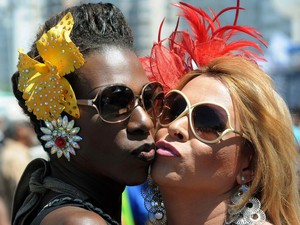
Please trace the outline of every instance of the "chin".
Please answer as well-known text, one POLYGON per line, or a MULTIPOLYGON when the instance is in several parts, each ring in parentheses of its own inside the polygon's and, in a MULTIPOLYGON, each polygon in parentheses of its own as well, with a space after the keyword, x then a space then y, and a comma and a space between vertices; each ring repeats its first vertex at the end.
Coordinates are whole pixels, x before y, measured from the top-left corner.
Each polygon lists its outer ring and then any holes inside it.
POLYGON ((154 181, 158 184, 163 183, 166 179, 166 175, 167 175, 164 170, 161 169, 157 166, 152 166, 151 169, 151 176, 154 181))
POLYGON ((143 183, 147 180, 148 172, 147 174, 147 169, 143 170, 141 168, 137 170, 140 172, 138 172, 136 171, 132 173, 127 173, 130 175, 128 176, 124 176, 125 182, 126 185, 131 186, 138 185, 143 183))
POLYGON ((161 164, 157 165, 156 164, 151 167, 151 176, 154 181, 159 185, 164 185, 168 186, 170 184, 174 182, 177 182, 181 180, 181 176, 174 170, 171 169, 171 167, 162 165, 161 164))

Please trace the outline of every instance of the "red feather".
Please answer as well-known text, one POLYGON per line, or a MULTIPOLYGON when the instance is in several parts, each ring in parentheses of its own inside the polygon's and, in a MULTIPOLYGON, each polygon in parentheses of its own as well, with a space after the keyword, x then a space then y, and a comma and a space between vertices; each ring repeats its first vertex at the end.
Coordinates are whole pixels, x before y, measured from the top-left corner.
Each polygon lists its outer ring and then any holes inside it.
POLYGON ((151 53, 149 57, 140 58, 148 77, 152 81, 156 80, 162 83, 167 91, 176 87, 182 76, 193 69, 193 61, 199 68, 206 65, 215 58, 230 55, 237 55, 255 60, 265 60, 263 57, 263 52, 260 46, 257 42, 249 40, 233 38, 239 35, 249 36, 263 45, 267 45, 261 34, 251 27, 237 25, 238 18, 240 10, 245 10, 240 5, 240 0, 237 0, 236 6, 228 7, 217 13, 210 9, 211 16, 202 9, 183 2, 173 5, 182 11, 178 18, 183 18, 188 22, 192 32, 178 30, 179 19, 178 20, 175 29, 167 39, 161 39, 161 33, 164 21, 162 21, 159 29, 158 42, 153 45, 151 53), (235 17, 232 25, 221 26, 219 19, 222 14, 235 9, 235 17))

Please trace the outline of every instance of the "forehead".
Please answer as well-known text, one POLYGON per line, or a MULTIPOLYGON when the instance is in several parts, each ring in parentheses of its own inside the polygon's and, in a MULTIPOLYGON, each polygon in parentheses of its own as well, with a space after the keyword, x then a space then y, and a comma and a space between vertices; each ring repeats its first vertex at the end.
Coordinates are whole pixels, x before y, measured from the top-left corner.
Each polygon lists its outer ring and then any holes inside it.
POLYGON ((233 108, 232 100, 228 89, 221 81, 211 76, 203 75, 202 75, 195 78, 186 84, 182 90, 182 91, 188 98, 191 104, 192 105, 197 103, 206 101, 218 103, 225 107, 229 110, 232 110, 233 108))
POLYGON ((127 49, 123 49, 114 47, 110 47, 100 52, 95 52, 85 57, 85 63, 79 71, 80 80, 82 81, 78 87, 82 90, 77 90, 78 92, 89 91, 93 90, 97 87, 110 84, 121 83, 131 88, 135 92, 139 93, 141 88, 148 82, 148 80, 142 67, 135 53, 127 49))

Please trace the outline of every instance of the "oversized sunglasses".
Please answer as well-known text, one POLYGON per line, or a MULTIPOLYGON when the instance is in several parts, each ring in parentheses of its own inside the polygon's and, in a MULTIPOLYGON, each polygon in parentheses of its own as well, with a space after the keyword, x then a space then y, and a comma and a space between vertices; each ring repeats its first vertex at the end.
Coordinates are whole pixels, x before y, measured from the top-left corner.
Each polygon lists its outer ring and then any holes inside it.
POLYGON ((159 124, 163 127, 167 127, 173 122, 181 118, 187 114, 189 115, 189 121, 191 129, 196 138, 205 143, 209 144, 218 142, 222 137, 231 132, 236 133, 248 139, 243 133, 237 131, 231 126, 230 119, 230 115, 228 110, 219 104, 211 102, 203 102, 191 105, 187 97, 181 92, 177 90, 172 90, 166 94, 163 108, 158 120, 159 124))
POLYGON ((108 123, 116 123, 124 121, 129 118, 132 112, 137 105, 141 102, 141 105, 150 116, 150 117, 155 118, 160 114, 162 109, 164 96, 163 88, 161 84, 157 82, 151 82, 144 86, 140 95, 135 95, 133 91, 128 87, 122 84, 118 84, 108 85, 98 87, 99 90, 94 99, 78 99, 77 102, 78 105, 85 105, 94 107, 97 111, 99 115, 102 120, 108 123), (136 102, 137 98, 139 100, 137 104, 136 102))

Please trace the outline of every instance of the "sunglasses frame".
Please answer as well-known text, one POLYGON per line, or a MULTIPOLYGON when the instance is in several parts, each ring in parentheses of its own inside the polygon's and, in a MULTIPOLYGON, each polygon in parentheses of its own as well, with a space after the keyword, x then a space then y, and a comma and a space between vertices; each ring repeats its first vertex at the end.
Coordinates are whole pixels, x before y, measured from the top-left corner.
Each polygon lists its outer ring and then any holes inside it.
POLYGON ((171 90, 164 96, 166 100, 167 96, 173 93, 176 93, 183 97, 186 103, 186 107, 183 112, 172 121, 170 123, 166 124, 162 124, 160 120, 160 118, 163 114, 163 109, 162 111, 159 118, 158 117, 158 122, 161 127, 167 127, 172 123, 178 120, 188 114, 188 120, 192 131, 195 137, 199 140, 205 143, 209 144, 213 144, 218 142, 227 134, 231 132, 241 135, 244 138, 249 139, 245 134, 234 129, 231 124, 230 119, 230 114, 228 110, 223 106, 217 103, 208 101, 198 103, 191 105, 190 102, 184 93, 178 90, 171 90), (202 105, 205 104, 215 105, 225 110, 227 117, 227 124, 226 122, 228 128, 223 131, 216 139, 211 141, 203 139, 196 133, 192 119, 192 115, 193 109, 197 106, 202 105))
POLYGON ((77 104, 79 105, 90 106, 96 109, 97 113, 101 119, 103 121, 113 124, 125 121, 126 120, 130 117, 133 111, 139 104, 141 101, 143 109, 147 112, 147 111, 145 108, 144 101, 142 96, 146 87, 147 87, 152 84, 156 83, 160 85, 162 89, 162 93, 163 91, 163 87, 161 83, 154 81, 155 82, 150 82, 144 85, 141 91, 141 94, 137 95, 135 95, 132 89, 127 86, 123 84, 119 83, 104 85, 99 86, 94 89, 96 89, 100 88, 96 95, 93 99, 77 99, 77 104), (120 86, 125 87, 131 90, 132 93, 134 98, 134 105, 129 114, 129 115, 122 119, 115 121, 110 121, 103 118, 97 106, 94 104, 97 99, 100 95, 101 98, 101 92, 103 92, 106 88, 110 87, 114 87, 112 86, 120 86), (136 101, 138 98, 140 101, 136 101))

